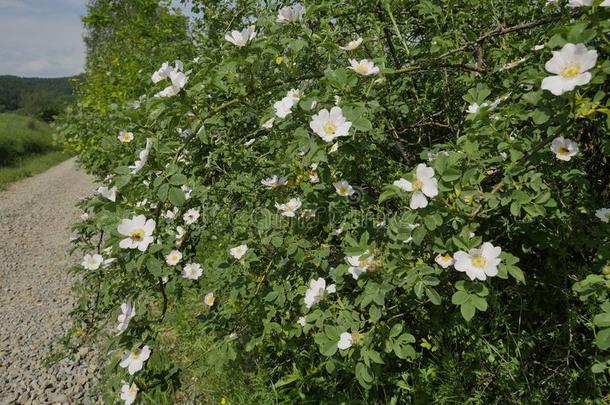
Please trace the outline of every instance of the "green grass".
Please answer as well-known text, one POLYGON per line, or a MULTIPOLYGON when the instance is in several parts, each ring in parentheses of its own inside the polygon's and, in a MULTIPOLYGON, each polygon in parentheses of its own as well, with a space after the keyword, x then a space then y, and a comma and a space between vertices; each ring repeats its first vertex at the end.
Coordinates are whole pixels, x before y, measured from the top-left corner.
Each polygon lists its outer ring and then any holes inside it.
POLYGON ((46 171, 49 168, 71 157, 69 154, 61 151, 53 151, 48 153, 39 155, 33 155, 22 158, 16 165, 8 167, 0 167, 0 190, 5 189, 7 185, 18 180, 46 171))
POLYGON ((57 150, 57 148, 54 144, 53 129, 47 124, 35 118, 17 114, 9 113, 2 113, 0 116, 0 167, 5 166, 11 166, 17 164, 22 158, 32 155, 37 155, 57 150))

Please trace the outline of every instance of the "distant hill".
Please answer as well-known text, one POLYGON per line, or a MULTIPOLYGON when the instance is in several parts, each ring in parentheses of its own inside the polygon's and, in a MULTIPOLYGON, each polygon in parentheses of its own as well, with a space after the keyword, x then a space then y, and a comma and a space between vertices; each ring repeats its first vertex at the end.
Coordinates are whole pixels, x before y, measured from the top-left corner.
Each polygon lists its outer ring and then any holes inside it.
POLYGON ((58 114, 66 103, 70 102, 73 98, 73 89, 72 80, 79 77, 51 78, 25 78, 5 75, 0 77, 0 112, 13 111, 17 111, 31 115, 37 116, 46 121, 50 121, 54 115, 58 114))

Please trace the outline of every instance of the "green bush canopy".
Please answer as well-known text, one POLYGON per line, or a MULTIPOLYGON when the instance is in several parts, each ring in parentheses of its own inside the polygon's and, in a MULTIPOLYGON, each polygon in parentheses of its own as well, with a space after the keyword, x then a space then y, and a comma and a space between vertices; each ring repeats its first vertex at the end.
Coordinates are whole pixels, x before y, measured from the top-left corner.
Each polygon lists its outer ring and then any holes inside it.
POLYGON ((376 404, 429 403, 514 404, 602 403, 609 400, 610 334, 610 203, 609 0, 510 1, 472 0, 323 0, 294 3, 271 0, 193 0, 190 19, 155 0, 92 0, 87 18, 88 63, 77 103, 62 118, 61 129, 68 143, 80 151, 80 162, 103 183, 96 195, 82 202, 83 220, 75 225, 74 245, 83 255, 73 338, 98 339, 111 347, 101 391, 106 402, 244 404, 376 404))

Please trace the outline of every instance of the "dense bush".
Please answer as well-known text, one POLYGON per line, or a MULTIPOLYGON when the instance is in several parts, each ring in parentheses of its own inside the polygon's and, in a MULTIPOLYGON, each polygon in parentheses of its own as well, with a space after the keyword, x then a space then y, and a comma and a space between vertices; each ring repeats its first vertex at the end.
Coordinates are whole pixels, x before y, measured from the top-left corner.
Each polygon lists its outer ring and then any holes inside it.
POLYGON ((5 113, 0 115, 0 166, 5 166, 13 164, 25 156, 44 153, 55 149, 53 134, 53 130, 49 125, 34 118, 15 114, 5 113))
POLYGON ((63 134, 81 153, 81 163, 106 183, 99 193, 81 204, 87 215, 76 227, 75 244, 84 254, 75 336, 109 335, 112 348, 104 390, 106 401, 229 403, 601 403, 607 394, 610 339, 609 262, 609 161, 608 34, 610 30, 608 1, 528 2, 393 0, 348 2, 328 0, 291 5, 273 1, 193 1, 194 11, 206 17, 194 20, 188 35, 183 21, 153 0, 122 1, 96 0, 87 19, 92 46, 80 100, 63 121, 63 134))

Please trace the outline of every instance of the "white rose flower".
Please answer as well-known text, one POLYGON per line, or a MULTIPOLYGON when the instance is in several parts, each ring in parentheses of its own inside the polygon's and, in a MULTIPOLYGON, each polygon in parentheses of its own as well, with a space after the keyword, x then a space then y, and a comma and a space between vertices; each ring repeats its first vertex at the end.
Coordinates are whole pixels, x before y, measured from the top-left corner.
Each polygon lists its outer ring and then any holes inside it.
POLYGON ((99 254, 94 254, 87 254, 85 255, 81 264, 85 269, 90 270, 95 270, 99 269, 103 262, 103 257, 99 254))
POLYGON ((126 383, 122 385, 120 399, 123 400, 125 405, 130 405, 134 403, 136 399, 139 389, 135 383, 131 384, 126 383))
POLYGON ((610 7, 610 0, 606 0, 599 5, 602 7, 610 7))
POLYGON ((272 128, 274 124, 275 118, 270 118, 261 125, 263 129, 270 129, 272 128))
POLYGON ((122 334, 128 327, 130 321, 136 314, 135 309, 135 305, 131 301, 127 301, 121 305, 120 310, 121 308, 121 314, 119 314, 117 319, 119 323, 117 327, 118 332, 117 335, 122 334))
POLYGON ((584 44, 576 44, 566 43, 560 51, 553 51, 553 56, 545 65, 545 69, 549 72, 555 74, 555 76, 550 76, 543 79, 541 86, 542 89, 548 90, 555 95, 559 95, 572 90, 577 86, 585 85, 590 82, 592 75, 587 71, 595 66, 597 59, 597 51, 587 49, 584 44))
POLYGON ((467 252, 461 251, 456 252, 453 256, 455 270, 462 272, 466 272, 467 276, 472 280, 478 279, 480 280, 484 280, 488 277, 492 277, 497 275, 497 268, 501 261, 499 257, 501 253, 501 247, 494 247, 490 242, 485 242, 479 249, 471 249, 467 252))
POLYGON ((182 185, 181 187, 181 191, 183 191, 186 200, 188 200, 191 198, 193 189, 186 185, 182 185))
POLYGON ((164 215, 166 219, 175 219, 179 211, 177 207, 174 207, 173 210, 167 210, 164 215))
POLYGON ((230 255, 236 259, 239 260, 246 254, 249 249, 246 243, 238 246, 234 247, 229 250, 230 255))
POLYGON ((432 198, 438 195, 438 187, 437 180, 434 176, 434 169, 422 163, 417 166, 415 180, 410 182, 402 178, 399 180, 394 182, 393 184, 401 189, 401 190, 413 193, 410 202, 410 208, 413 209, 424 208, 428 205, 428 201, 426 197, 432 198))
POLYGON ((120 142, 123 143, 127 143, 131 142, 134 138, 134 136, 132 132, 122 131, 120 131, 118 137, 117 137, 120 142))
POLYGON ((250 26, 241 31, 234 30, 226 34, 225 38, 227 41, 240 48, 245 46, 256 37, 257 34, 254 26, 250 26))
POLYGON ((116 186, 109 189, 108 187, 104 186, 97 188, 97 193, 111 201, 114 202, 116 201, 116 196, 117 188, 116 186))
POLYGON ((348 271, 356 281, 360 276, 360 275, 372 269, 376 264, 374 259, 374 255, 370 255, 367 251, 360 255, 354 256, 350 256, 346 257, 346 261, 350 264, 348 271), (366 258, 362 258, 362 256, 367 256, 366 258))
POLYGON ((164 98, 168 97, 172 97, 178 94, 186 84, 189 78, 182 72, 172 71, 169 76, 172 84, 160 92, 159 92, 154 96, 164 98))
POLYGON ((551 150, 555 155, 557 159, 564 161, 570 161, 572 157, 578 154, 579 150, 578 145, 570 139, 566 139, 561 136, 554 139, 551 144, 551 150))
POLYGON ((568 4, 566 5, 569 7, 574 8, 586 6, 590 6, 592 5, 594 0, 569 0, 568 4))
POLYGON ((147 138, 146 145, 144 150, 140 151, 139 155, 139 159, 133 165, 129 166, 132 174, 137 174, 143 168, 147 161, 151 150, 153 145, 153 142, 151 138, 147 138))
POLYGON ((144 215, 133 216, 132 219, 123 219, 117 228, 118 232, 123 235, 128 237, 120 241, 119 246, 123 249, 138 249, 143 252, 147 249, 150 244, 154 241, 152 234, 156 226, 154 219, 148 219, 148 221, 144 215))
POLYGON ((306 325, 306 318, 302 316, 298 318, 297 323, 303 327, 306 325))
POLYGON ((351 41, 345 46, 340 46, 340 49, 347 51, 351 51, 357 49, 363 41, 363 39, 362 37, 358 37, 357 39, 351 41))
POLYGON ((305 292, 304 303, 309 310, 314 304, 318 304, 323 297, 325 293, 332 293, 336 292, 336 287, 333 283, 327 287, 326 282, 323 278, 319 278, 316 280, 310 280, 310 288, 305 292))
POLYGON ((340 196, 347 197, 352 196, 355 192, 355 191, 351 185, 346 181, 342 180, 333 184, 336 190, 336 193, 340 196))
POLYGON ((123 368, 127 368, 130 375, 132 375, 143 368, 144 363, 150 356, 151 350, 146 344, 141 350, 137 350, 133 352, 126 352, 122 357, 122 361, 118 364, 123 368))
POLYGON ((283 204, 275 203, 275 207, 280 211, 283 216, 290 217, 295 217, 297 210, 302 207, 302 203, 299 198, 292 198, 287 203, 283 204))
POLYGON ((443 268, 445 269, 449 267, 454 264, 454 261, 451 255, 440 255, 440 254, 435 257, 435 262, 443 268))
POLYGON ((196 263, 189 263, 184 266, 184 267, 182 271, 182 276, 187 279, 196 280, 200 277, 202 276, 203 272, 202 267, 200 264, 196 263))
POLYGON ((175 237, 177 240, 181 240, 185 235, 186 234, 186 230, 182 227, 181 226, 177 226, 176 228, 176 232, 175 237))
POLYGON ((610 208, 601 208, 596 211, 595 216, 601 220, 602 222, 609 223, 610 221, 610 208))
POLYGON ((282 186, 287 184, 287 179, 283 177, 278 177, 277 175, 273 175, 273 176, 261 180, 261 184, 269 188, 274 188, 282 186))
POLYGON ((295 3, 294 5, 281 8, 278 12, 277 22, 283 23, 299 21, 301 20, 306 10, 304 6, 299 3, 295 3))
POLYGON ((160 68, 160 69, 154 72, 152 76, 152 81, 155 85, 159 82, 168 78, 170 73, 174 70, 169 64, 168 62, 164 62, 160 68))
POLYGON ((295 104, 300 100, 301 94, 299 90, 295 89, 291 89, 284 98, 277 102, 275 102, 273 106, 276 111, 276 116, 283 119, 284 118, 291 113, 291 111, 295 104))
POLYGON ((353 343, 354 343, 352 334, 348 332, 342 332, 340 336, 339 342, 337 343, 337 347, 341 350, 345 350, 351 347, 352 347, 353 343))
POLYGON ((215 301, 215 297, 213 292, 210 292, 206 294, 204 298, 204 302, 208 307, 212 307, 213 306, 215 301))
POLYGON ((199 219, 200 215, 199 209, 191 208, 183 215, 183 219, 186 225, 190 225, 194 223, 199 219))
POLYGON ((317 114, 313 116, 310 125, 311 129, 326 142, 333 142, 337 137, 347 136, 352 123, 346 120, 340 107, 335 106, 329 111, 325 109, 320 110, 317 114))
POLYGON ((170 266, 175 266, 181 261, 183 256, 181 252, 176 250, 172 250, 165 258, 166 259, 166 263, 170 266))
POLYGON ((365 59, 358 61, 354 59, 349 59, 350 65, 350 69, 363 76, 374 75, 379 73, 379 68, 375 66, 373 62, 365 59))

